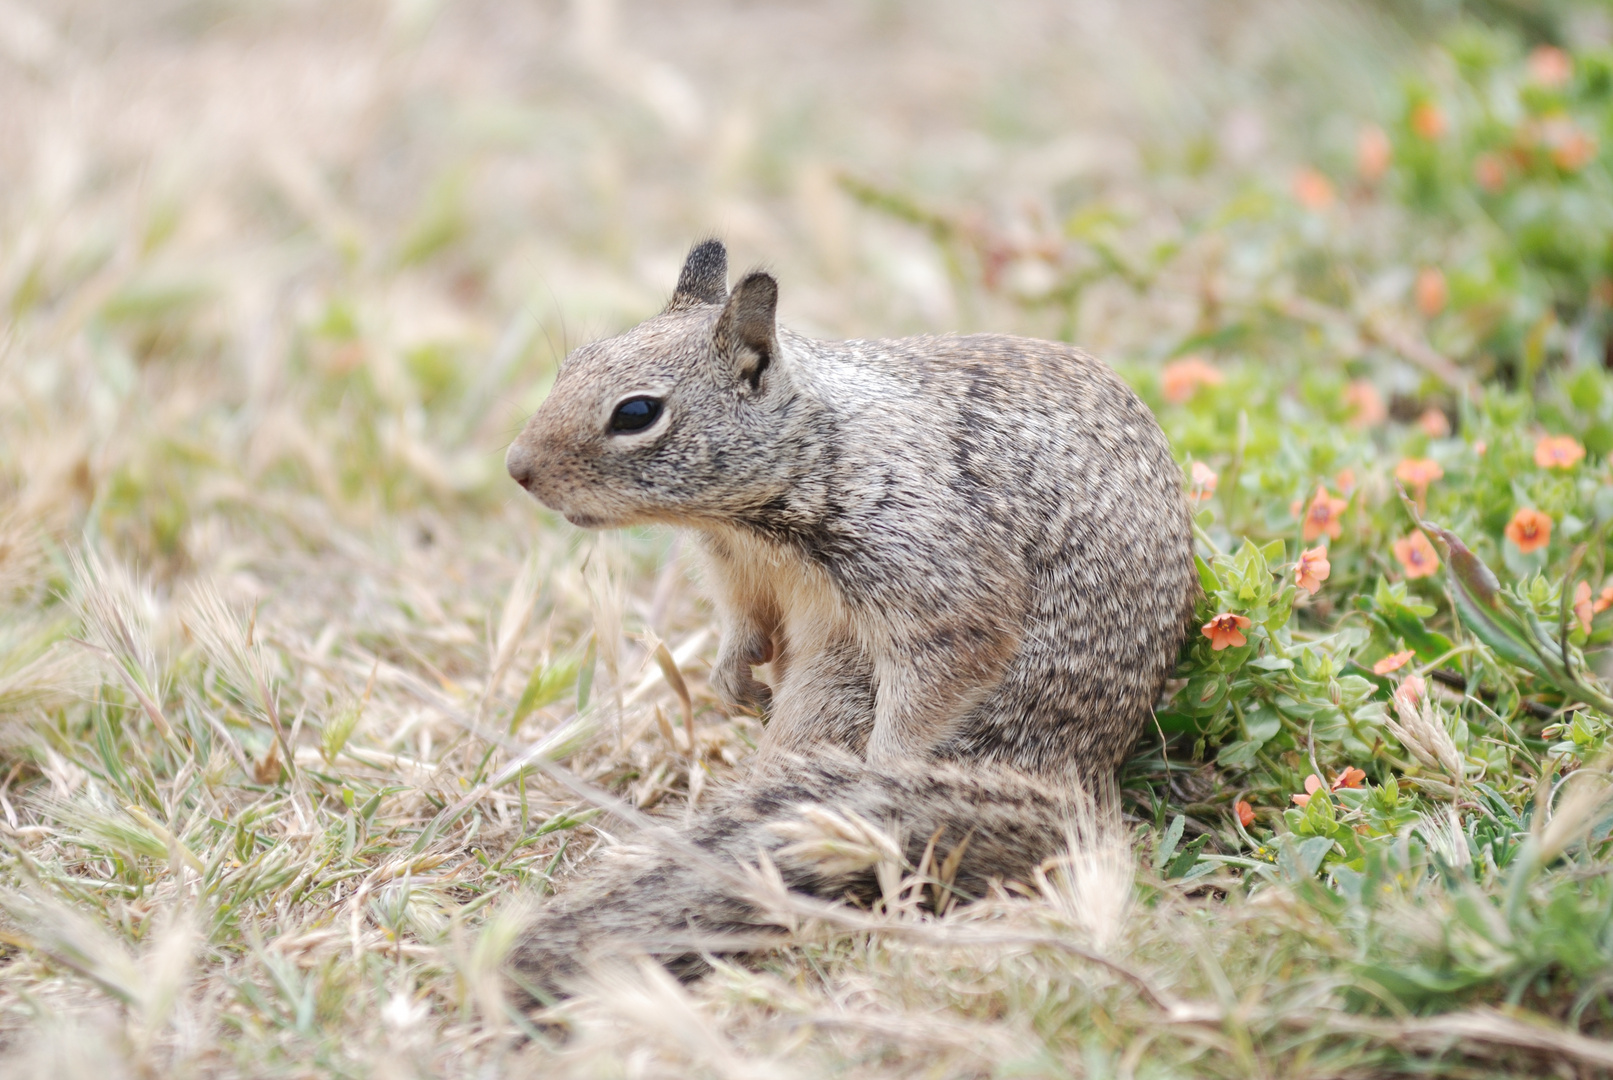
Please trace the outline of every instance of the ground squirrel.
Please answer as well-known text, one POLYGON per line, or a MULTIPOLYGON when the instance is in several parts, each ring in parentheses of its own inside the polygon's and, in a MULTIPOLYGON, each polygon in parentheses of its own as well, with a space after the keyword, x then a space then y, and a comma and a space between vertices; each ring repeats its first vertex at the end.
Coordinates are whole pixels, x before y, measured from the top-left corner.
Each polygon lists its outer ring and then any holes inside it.
MULTIPOLYGON (((1022 877, 1063 844, 1062 805, 1084 779, 1110 775, 1138 736, 1177 657, 1198 588, 1181 473, 1150 410, 1106 365, 1067 345, 994 334, 821 342, 777 327, 775 278, 753 271, 728 292, 725 247, 713 239, 692 248, 666 311, 619 336, 577 348, 507 454, 509 474, 544 504, 587 529, 664 522, 696 539, 723 634, 710 685, 728 705, 761 708, 767 725, 749 776, 687 831, 687 840, 721 858, 747 862, 782 843, 772 825, 814 802, 897 826, 917 852, 939 831, 943 850, 971 837, 956 886, 967 894, 993 877, 1022 877)), ((625 858, 551 901, 516 956, 518 974, 553 989, 591 953, 645 951, 686 972, 698 967, 699 939, 759 929, 756 913, 723 882, 670 852, 625 858)), ((834 898, 859 884, 784 865, 789 886, 834 898)))

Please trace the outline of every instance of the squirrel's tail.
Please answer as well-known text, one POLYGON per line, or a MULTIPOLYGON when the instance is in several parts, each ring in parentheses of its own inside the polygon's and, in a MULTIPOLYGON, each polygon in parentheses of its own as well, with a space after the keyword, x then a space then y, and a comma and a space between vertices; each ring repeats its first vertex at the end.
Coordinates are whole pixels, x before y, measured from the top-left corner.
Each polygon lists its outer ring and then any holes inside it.
POLYGON ((881 895, 880 865, 922 869, 929 852, 930 896, 950 895, 961 902, 984 895, 992 880, 1028 879, 1039 865, 1065 848, 1076 793, 1014 769, 974 763, 923 762, 893 770, 877 770, 848 755, 833 753, 773 763, 722 798, 692 826, 614 851, 590 876, 547 901, 511 958, 516 983, 538 999, 562 995, 568 982, 598 962, 638 955, 654 956, 683 979, 705 971, 703 956, 764 949, 789 920, 765 901, 768 873, 756 869, 771 864, 789 890, 832 901, 847 897, 866 902, 881 895))

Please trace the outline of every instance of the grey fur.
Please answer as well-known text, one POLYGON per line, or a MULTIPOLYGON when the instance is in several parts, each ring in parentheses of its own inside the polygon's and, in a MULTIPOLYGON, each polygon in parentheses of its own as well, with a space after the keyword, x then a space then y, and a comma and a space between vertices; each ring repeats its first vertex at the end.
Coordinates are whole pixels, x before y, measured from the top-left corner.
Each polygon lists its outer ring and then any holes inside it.
POLYGON ((705 304, 722 304, 727 298, 727 262, 726 249, 720 241, 712 239, 696 244, 690 251, 675 288, 668 310, 675 310, 705 304))
POLYGON ((556 996, 592 963, 640 954, 654 955, 683 978, 698 975, 706 968, 701 954, 751 951, 781 937, 783 929, 742 896, 743 890, 691 857, 689 848, 734 869, 768 851, 788 887, 806 894, 868 902, 878 895, 873 872, 830 872, 814 861, 780 856, 784 839, 769 826, 794 818, 802 805, 850 808, 870 823, 898 828, 907 864, 917 866, 931 843, 936 864, 962 845, 964 855, 948 888, 960 902, 985 895, 992 878, 1023 879, 1067 841, 1064 824, 1074 811, 1069 788, 1056 788, 1018 770, 987 764, 909 763, 878 771, 846 752, 827 747, 809 759, 787 757, 761 764, 746 783, 723 794, 674 848, 618 854, 589 877, 549 900, 512 958, 517 981, 536 996, 556 996))
MULTIPOLYGON (((695 842, 736 861, 754 858, 759 836, 732 823, 790 809, 766 789, 786 761, 810 798, 860 810, 887 805, 900 821, 943 820, 964 831, 1001 812, 1043 814, 1016 840, 970 848, 966 874, 1019 876, 1054 851, 1061 835, 1045 812, 1087 779, 1108 776, 1134 743, 1178 653, 1197 588, 1181 474, 1151 413, 1110 368, 1067 345, 992 334, 823 343, 775 326, 777 286, 768 274, 749 274, 731 294, 714 287, 710 268, 727 263, 708 242, 693 249, 669 310, 615 338, 577 348, 507 456, 509 473, 541 501, 584 528, 662 522, 688 530, 696 537, 724 634, 710 684, 729 705, 764 707, 768 721, 754 773, 737 796, 691 835, 695 842), (661 414, 640 432, 611 431, 615 406, 637 395, 662 399, 661 414), (928 776, 949 778, 939 789, 917 783, 928 776)), ((744 926, 744 904, 672 861, 616 870, 557 905, 532 933, 522 966, 530 975, 566 952, 542 943, 665 938, 671 924, 744 926)), ((826 886, 803 871, 791 885, 821 893, 826 886)))

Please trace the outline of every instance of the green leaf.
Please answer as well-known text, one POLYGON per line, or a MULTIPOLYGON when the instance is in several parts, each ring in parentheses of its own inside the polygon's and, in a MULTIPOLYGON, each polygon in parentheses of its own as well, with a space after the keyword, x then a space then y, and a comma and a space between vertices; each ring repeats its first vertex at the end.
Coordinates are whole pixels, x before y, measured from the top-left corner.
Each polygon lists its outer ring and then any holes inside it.
POLYGON ((1160 840, 1154 856, 1154 863, 1155 869, 1162 870, 1173 856, 1185 828, 1185 816, 1178 814, 1173 820, 1160 840))
POLYGON ((1380 578, 1372 598, 1372 606, 1387 617, 1404 611, 1418 618, 1425 618, 1434 614, 1438 608, 1410 595, 1406 582, 1390 583, 1380 578))
POLYGON ((1219 710, 1227 695, 1228 687, 1226 679, 1212 670, 1193 676, 1176 700, 1179 707, 1198 716, 1212 715, 1219 710))
MULTIPOLYGON (((531 673, 509 721, 509 731, 513 734, 523 721, 533 712, 559 701, 567 692, 574 680, 578 679, 581 662, 580 657, 570 657, 549 664, 535 667, 531 673)), ((580 702, 579 711, 584 707, 580 702)))
POLYGON ((1545 669, 1528 644, 1521 625, 1509 614, 1483 604, 1457 582, 1453 594, 1459 619, 1480 641, 1491 649, 1500 659, 1525 669, 1543 678, 1549 678, 1545 669))
POLYGON ((1217 753, 1215 762, 1224 768, 1243 769, 1251 768, 1256 762, 1256 754, 1263 745, 1264 740, 1249 739, 1230 742, 1223 745, 1217 753))
POLYGON ((1290 880, 1314 879, 1328 853, 1332 850, 1333 844, 1331 837, 1315 836, 1281 845, 1278 856, 1278 866, 1290 880))
POLYGON ((580 665, 578 673, 576 697, 578 714, 587 710, 595 670, 597 653, 597 639, 591 637, 580 665))
POLYGON ((1246 666, 1260 671, 1280 671, 1291 670, 1294 666, 1293 660, 1267 655, 1250 661, 1246 666))
POLYGON ((1167 708, 1157 712, 1156 719, 1162 731, 1168 734, 1184 734, 1197 731, 1197 726, 1192 716, 1188 713, 1176 708, 1167 708))
POLYGON ((1396 637, 1403 639, 1406 645, 1413 650, 1420 662, 1431 662, 1449 653, 1454 645, 1446 635, 1427 629, 1422 620, 1423 616, 1417 616, 1409 607, 1402 607, 1392 612, 1379 616, 1391 638, 1396 637))
POLYGON ((1164 874, 1167 879, 1179 878, 1187 874, 1198 861, 1200 853, 1210 838, 1210 834, 1205 833, 1180 850, 1171 861, 1164 874))
POLYGON ((1367 965, 1358 969, 1363 979, 1382 987, 1406 1005, 1411 1006, 1445 997, 1488 980, 1492 976, 1476 971, 1435 971, 1420 963, 1397 960, 1393 962, 1367 965))
POLYGON ((1605 484, 1598 487, 1592 498, 1592 507, 1595 519, 1598 524, 1606 524, 1613 521, 1613 485, 1605 484))
MULTIPOLYGON (((1234 558, 1236 597, 1247 608, 1258 607, 1268 603, 1273 588, 1272 577, 1262 550, 1246 538, 1234 558)), ((1262 615, 1256 621, 1264 621, 1266 616, 1262 615)))
POLYGON ((1261 744, 1276 736, 1281 728, 1281 719, 1277 711, 1268 704, 1262 703, 1244 715, 1244 729, 1248 739, 1261 744))
POLYGON ((1326 706, 1315 703, 1300 701, 1288 696, 1278 696, 1275 701, 1276 707, 1284 714, 1303 720, 1307 720, 1312 718, 1326 706))
POLYGON ((1306 823, 1314 834, 1331 836, 1338 821, 1332 799, 1324 786, 1312 794, 1305 809, 1306 823))

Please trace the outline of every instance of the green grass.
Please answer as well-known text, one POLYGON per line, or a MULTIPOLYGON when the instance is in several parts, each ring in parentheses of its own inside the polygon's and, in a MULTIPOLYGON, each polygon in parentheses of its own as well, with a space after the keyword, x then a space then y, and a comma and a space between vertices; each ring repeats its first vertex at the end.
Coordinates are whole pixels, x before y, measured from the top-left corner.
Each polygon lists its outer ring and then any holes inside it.
POLYGON ((0 399, 0 1075, 1174 1076, 1601 1075, 1613 1072, 1613 814, 1607 532, 1613 517, 1613 63, 1601 8, 1549 5, 1399 12, 1259 3, 1233 18, 1149 5, 1108 21, 1050 5, 784 8, 612 9, 179 3, 131 13, 84 0, 21 21, 0 69, 0 99, 19 102, 0 160, 0 399), (1120 777, 1122 818, 1077 822, 1070 857, 939 918, 920 910, 924 873, 892 863, 877 827, 838 818, 811 824, 843 856, 883 863, 886 899, 871 912, 770 898, 797 925, 793 944, 680 988, 654 968, 602 971, 591 991, 539 1017, 517 1011, 499 972, 528 912, 656 813, 676 820, 744 766, 759 726, 722 715, 704 686, 716 631, 667 534, 582 535, 529 502, 502 473, 501 454, 569 347, 656 311, 689 241, 714 230, 781 277, 786 320, 825 336, 987 328, 1075 339, 1113 362, 1157 411, 1195 496, 1204 596, 1199 622, 1237 616, 1242 644, 1188 643, 1170 701, 1120 777), (1441 566, 1414 578, 1406 561, 1421 519, 1441 566), (1508 529, 1522 510, 1551 518, 1547 544, 1508 529), (1295 571, 1321 547, 1330 569, 1313 593, 1295 571), (1316 505, 1335 508, 1337 534, 1305 526, 1316 505))

